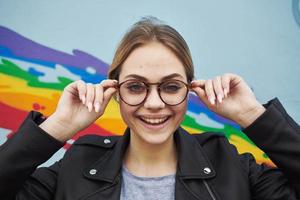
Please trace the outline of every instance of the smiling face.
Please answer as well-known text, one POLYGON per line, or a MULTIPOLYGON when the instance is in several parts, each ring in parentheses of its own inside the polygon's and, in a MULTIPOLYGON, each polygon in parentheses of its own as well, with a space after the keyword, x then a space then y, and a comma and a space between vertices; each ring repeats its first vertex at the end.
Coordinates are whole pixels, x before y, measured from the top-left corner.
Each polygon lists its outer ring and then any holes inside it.
MULTIPOLYGON (((135 137, 141 141, 150 144, 161 144, 169 141, 172 137, 174 132, 183 120, 187 107, 187 99, 180 104, 175 106, 166 105, 160 98, 157 90, 157 86, 152 85, 149 90, 148 96, 143 103, 137 106, 131 106, 125 103, 121 99, 120 103, 120 107, 122 118, 131 130, 131 137, 135 137)), ((137 48, 130 54, 123 64, 121 70, 119 77, 119 83, 123 82, 127 80, 135 79, 144 81, 148 83, 155 83, 170 80, 179 80, 187 83, 187 79, 184 67, 183 65, 173 52, 162 44, 158 42, 152 42, 137 48)))

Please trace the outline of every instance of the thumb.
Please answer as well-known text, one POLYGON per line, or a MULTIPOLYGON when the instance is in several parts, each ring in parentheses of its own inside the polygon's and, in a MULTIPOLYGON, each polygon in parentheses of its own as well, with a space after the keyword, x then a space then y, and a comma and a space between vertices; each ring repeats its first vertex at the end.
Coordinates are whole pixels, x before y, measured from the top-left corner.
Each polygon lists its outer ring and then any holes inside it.
POLYGON ((200 87, 193 87, 192 89, 202 101, 206 103, 207 102, 208 104, 208 98, 207 100, 205 90, 200 87))
POLYGON ((192 89, 197 95, 204 104, 209 107, 210 105, 211 107, 211 104, 208 99, 205 91, 205 82, 207 81, 203 80, 196 80, 192 82, 192 89))
POLYGON ((117 90, 117 89, 113 87, 111 87, 107 88, 104 92, 103 97, 103 102, 101 106, 103 111, 104 111, 106 107, 113 95, 117 90))

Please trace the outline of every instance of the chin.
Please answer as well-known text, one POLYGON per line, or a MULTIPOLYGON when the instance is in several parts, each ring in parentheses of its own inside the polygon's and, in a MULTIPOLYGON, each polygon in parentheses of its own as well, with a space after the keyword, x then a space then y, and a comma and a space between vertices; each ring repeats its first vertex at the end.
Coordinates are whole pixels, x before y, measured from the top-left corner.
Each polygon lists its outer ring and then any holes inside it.
POLYGON ((139 134, 140 139, 142 139, 145 143, 153 145, 160 145, 165 143, 170 140, 171 137, 173 137, 173 132, 169 131, 167 132, 157 132, 155 133, 143 132, 143 134, 139 134))

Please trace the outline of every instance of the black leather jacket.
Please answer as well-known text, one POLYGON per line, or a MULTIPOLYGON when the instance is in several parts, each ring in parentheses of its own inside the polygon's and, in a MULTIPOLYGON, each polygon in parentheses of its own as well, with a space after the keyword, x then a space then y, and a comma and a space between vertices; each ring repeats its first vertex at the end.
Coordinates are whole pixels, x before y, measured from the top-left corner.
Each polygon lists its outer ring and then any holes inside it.
MULTIPOLYGON (((234 146, 228 143, 227 139, 220 134, 210 133, 191 135, 181 128, 176 131, 174 135, 178 153, 178 164, 175 189, 175 198, 181 200, 229 200, 280 199, 284 200, 299 199, 300 187, 300 127, 287 114, 278 100, 274 99, 266 105, 267 111, 244 131, 255 143, 267 153, 279 169, 272 169, 256 163, 252 155, 248 154, 239 155, 234 146)), ((52 199, 59 200, 116 200, 120 198, 121 182, 121 176, 120 171, 124 153, 130 139, 129 130, 126 130, 125 135, 121 137, 103 137, 92 135, 82 137, 69 149, 61 160, 48 168, 35 168, 48 159, 63 145, 51 137, 37 126, 42 120, 40 113, 31 112, 17 133, 0 148, 0 199, 23 199, 28 200, 39 199, 48 200, 52 199)))

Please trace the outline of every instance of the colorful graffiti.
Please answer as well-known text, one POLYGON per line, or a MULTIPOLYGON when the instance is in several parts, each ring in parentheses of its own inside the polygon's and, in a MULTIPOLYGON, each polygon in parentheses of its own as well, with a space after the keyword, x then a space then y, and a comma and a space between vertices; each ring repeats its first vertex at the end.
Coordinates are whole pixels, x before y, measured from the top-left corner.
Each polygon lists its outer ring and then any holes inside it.
MULTIPOLYGON (((4 27, 0 27, 0 128, 0 143, 2 143, 15 132, 30 110, 41 111, 45 116, 49 116, 54 110, 60 95, 64 87, 70 82, 81 79, 87 82, 97 83, 106 78, 108 64, 97 58, 85 52, 78 50, 73 50, 72 55, 44 46, 24 37, 17 33, 4 27)), ((269 165, 273 165, 264 153, 260 150, 243 134, 238 126, 232 122, 213 113, 204 106, 194 94, 189 94, 189 98, 188 111, 182 124, 183 128, 192 133, 201 133, 205 131, 213 131, 222 132, 228 138, 231 143, 235 145, 240 153, 247 152, 251 152, 256 158, 258 163, 265 163, 269 165)), ((88 134, 109 135, 121 135, 126 127, 121 118, 117 102, 111 100, 103 116, 92 125, 83 131, 74 136, 67 144, 64 148, 65 149, 80 136, 88 134)))

